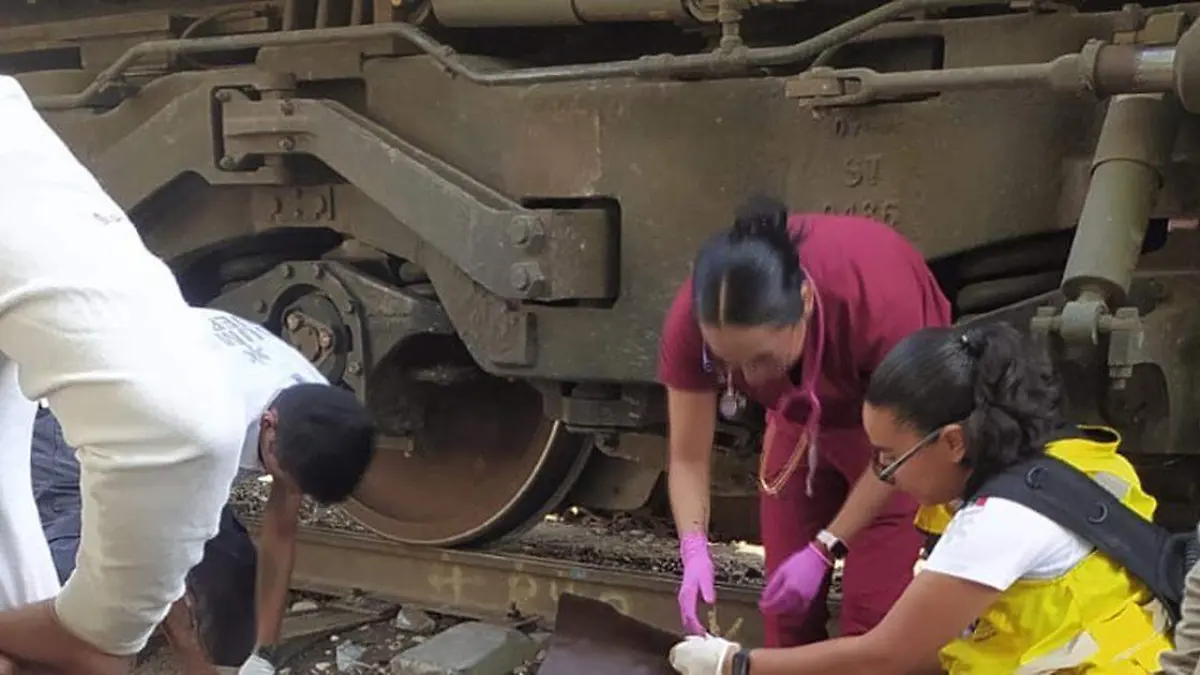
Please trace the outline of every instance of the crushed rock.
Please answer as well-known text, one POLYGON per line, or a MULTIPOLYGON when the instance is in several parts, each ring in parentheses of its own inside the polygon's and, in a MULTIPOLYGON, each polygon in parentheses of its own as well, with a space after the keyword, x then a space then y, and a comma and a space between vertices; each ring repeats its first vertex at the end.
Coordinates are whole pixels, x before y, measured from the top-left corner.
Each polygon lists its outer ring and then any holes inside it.
MULTIPOLYGON (((586 527, 547 520, 521 537, 496 549, 496 553, 510 553, 577 562, 612 568, 642 570, 657 574, 679 576, 681 572, 677 539, 670 537, 662 537, 636 529, 624 532, 612 532, 600 526, 586 527)), ((742 585, 760 585, 763 579, 763 560, 758 548, 735 544, 712 544, 711 552, 718 582, 742 585)))
MULTIPOLYGON (((520 537, 503 543, 494 549, 496 553, 509 553, 624 569, 632 569, 673 576, 681 575, 677 541, 668 527, 664 528, 660 521, 632 514, 621 514, 607 519, 576 509, 572 509, 561 516, 553 515, 520 537)), ((763 583, 763 561, 760 547, 736 543, 714 543, 711 550, 718 583, 757 585, 763 583)), ((306 499, 301 518, 303 526, 367 535, 372 533, 337 507, 321 507, 306 499)), ((254 478, 235 484, 230 501, 238 513, 245 515, 261 515, 270 484, 254 478)))
MULTIPOLYGON (((306 496, 302 504, 300 522, 302 526, 330 529, 342 532, 365 534, 373 533, 348 515, 340 508, 335 506, 320 506, 306 496)), ((232 488, 229 501, 234 510, 240 515, 249 516, 261 516, 269 493, 270 483, 258 478, 249 478, 235 483, 232 488)))
MULTIPOLYGON (((410 607, 401 607, 396 615, 343 632, 334 633, 318 639, 300 637, 282 645, 282 651, 296 654, 282 664, 278 675, 371 675, 392 673, 390 663, 400 653, 429 639, 431 635, 445 630, 466 620, 410 607), (418 616, 428 621, 420 624, 421 633, 397 629, 397 616, 407 613, 408 617, 418 616)), ((159 639, 152 642, 140 659, 134 675, 183 675, 165 641, 159 639)), ((303 613, 319 611, 327 605, 332 608, 345 604, 346 598, 333 598, 307 593, 294 595, 291 606, 303 604, 303 613), (317 609, 309 609, 308 604, 316 605, 317 609)), ((514 675, 535 675, 545 654, 540 649, 536 656, 513 671, 514 675)), ((532 639, 540 644, 548 634, 535 625, 527 627, 532 639)), ((217 669, 221 675, 235 675, 237 669, 217 669)))

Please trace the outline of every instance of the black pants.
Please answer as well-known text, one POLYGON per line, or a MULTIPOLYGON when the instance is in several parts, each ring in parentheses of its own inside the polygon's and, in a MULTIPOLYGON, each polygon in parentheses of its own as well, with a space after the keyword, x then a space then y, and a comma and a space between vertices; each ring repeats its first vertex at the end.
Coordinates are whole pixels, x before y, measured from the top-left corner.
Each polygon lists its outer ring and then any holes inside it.
MULTIPOLYGON (((256 564, 256 549, 246 530, 228 505, 222 511, 218 533, 206 543, 203 558, 187 575, 187 590, 193 601, 194 620, 199 633, 198 638, 216 666, 239 667, 253 650, 256 629, 254 600, 256 564)), ((64 582, 74 569, 81 530, 79 483, 79 468, 74 449, 65 442, 58 422, 48 410, 41 409, 35 423, 32 450, 33 487, 43 528, 46 533, 60 580, 64 582)))
POLYGON ((223 509, 218 534, 206 544, 202 560, 189 571, 187 578, 188 591, 194 600, 194 615, 201 643, 216 666, 239 667, 252 653, 256 636, 255 590, 256 570, 256 549, 244 526, 238 520, 228 505, 223 509))

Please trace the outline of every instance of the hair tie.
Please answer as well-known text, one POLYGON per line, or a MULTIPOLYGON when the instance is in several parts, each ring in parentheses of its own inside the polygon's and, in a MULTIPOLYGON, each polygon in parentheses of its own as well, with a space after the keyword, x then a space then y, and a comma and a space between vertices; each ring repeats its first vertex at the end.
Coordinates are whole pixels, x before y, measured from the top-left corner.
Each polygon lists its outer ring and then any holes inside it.
POLYGON ((973 359, 977 358, 981 355, 983 350, 979 340, 973 339, 969 330, 964 330, 961 334, 959 339, 967 356, 973 359))

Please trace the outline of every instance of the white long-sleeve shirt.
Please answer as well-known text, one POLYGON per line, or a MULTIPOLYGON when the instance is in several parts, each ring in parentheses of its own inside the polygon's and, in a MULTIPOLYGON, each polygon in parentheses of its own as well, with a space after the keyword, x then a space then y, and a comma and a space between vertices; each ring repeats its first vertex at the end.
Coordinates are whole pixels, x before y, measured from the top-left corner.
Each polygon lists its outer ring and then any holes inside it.
POLYGON ((0 77, 0 326, 0 354, 17 362, 21 388, 28 399, 45 398, 62 425, 67 442, 78 448, 81 467, 82 533, 76 570, 55 601, 63 626, 107 652, 127 655, 140 649, 171 603, 182 595, 185 573, 201 559, 204 542, 213 535, 235 471, 244 428, 229 372, 214 361, 204 343, 211 338, 192 319, 170 269, 145 248, 131 222, 38 114, 15 79, 0 77))

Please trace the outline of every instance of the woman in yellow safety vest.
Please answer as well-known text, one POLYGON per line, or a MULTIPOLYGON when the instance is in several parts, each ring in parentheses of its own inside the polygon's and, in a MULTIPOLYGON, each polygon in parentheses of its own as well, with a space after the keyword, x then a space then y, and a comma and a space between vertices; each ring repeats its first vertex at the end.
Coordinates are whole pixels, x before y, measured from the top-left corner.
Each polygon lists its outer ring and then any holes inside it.
POLYGON ((874 470, 925 506, 918 524, 941 535, 921 570, 881 623, 866 634, 786 649, 749 649, 717 637, 689 637, 671 650, 670 663, 682 675, 770 675, 924 673, 991 675, 1060 673, 1133 674, 1158 672, 1160 655, 1172 646, 1162 627, 1162 614, 1147 588, 1123 568, 1077 536, 1030 509, 1005 499, 970 497, 991 476, 1038 453, 1047 453, 1086 473, 1146 519, 1152 519, 1157 502, 1143 491, 1132 465, 1117 452, 1120 438, 1112 429, 1072 427, 1062 421, 1058 378, 1048 363, 1025 345, 1021 335, 1005 324, 968 328, 926 328, 899 342, 872 374, 863 409, 864 428, 876 450, 874 470))

